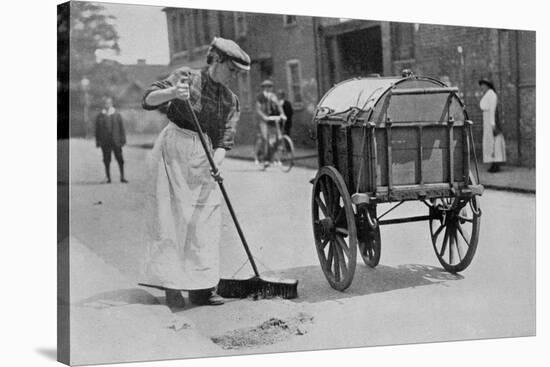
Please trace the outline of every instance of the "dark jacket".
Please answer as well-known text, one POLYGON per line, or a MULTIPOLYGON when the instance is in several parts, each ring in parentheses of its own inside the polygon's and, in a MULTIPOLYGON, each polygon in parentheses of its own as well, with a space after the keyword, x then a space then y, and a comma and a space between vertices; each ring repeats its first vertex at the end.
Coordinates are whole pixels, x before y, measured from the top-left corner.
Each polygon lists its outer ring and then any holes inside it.
POLYGON ((116 146, 120 147, 126 144, 126 137, 122 119, 120 113, 116 112, 111 115, 108 115, 103 112, 97 116, 95 123, 96 146, 116 146))
POLYGON ((293 109, 291 104, 288 100, 284 100, 282 106, 283 111, 285 114, 287 118, 287 122, 291 124, 292 123, 293 109))

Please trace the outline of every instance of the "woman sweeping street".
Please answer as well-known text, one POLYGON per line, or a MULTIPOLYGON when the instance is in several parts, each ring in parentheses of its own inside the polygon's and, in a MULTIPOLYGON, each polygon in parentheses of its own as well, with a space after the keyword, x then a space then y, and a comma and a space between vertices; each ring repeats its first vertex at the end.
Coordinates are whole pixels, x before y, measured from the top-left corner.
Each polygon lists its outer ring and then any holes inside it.
POLYGON ((492 163, 488 171, 492 173, 501 171, 500 165, 506 161, 506 151, 504 138, 499 121, 497 108, 498 102, 498 98, 493 85, 488 79, 481 79, 478 83, 483 93, 480 103, 480 107, 483 113, 483 163, 492 163))
POLYGON ((152 238, 144 269, 145 280, 141 284, 165 290, 167 305, 171 307, 184 307, 184 299, 180 291, 189 291, 189 298, 194 304, 223 305, 223 299, 214 292, 219 280, 219 244, 221 232, 221 195, 211 174, 208 160, 194 127, 192 117, 186 107, 187 100, 197 116, 202 129, 206 134, 217 167, 222 164, 226 153, 233 145, 236 124, 240 116, 239 102, 236 96, 227 86, 230 80, 240 71, 248 71, 250 67, 250 58, 234 41, 215 37, 207 53, 207 68, 200 71, 184 68, 178 69, 165 79, 154 83, 146 92, 143 98, 143 106, 147 111, 166 106, 169 125, 159 134, 151 155, 152 172, 152 209, 150 214, 154 217, 150 231, 152 238))

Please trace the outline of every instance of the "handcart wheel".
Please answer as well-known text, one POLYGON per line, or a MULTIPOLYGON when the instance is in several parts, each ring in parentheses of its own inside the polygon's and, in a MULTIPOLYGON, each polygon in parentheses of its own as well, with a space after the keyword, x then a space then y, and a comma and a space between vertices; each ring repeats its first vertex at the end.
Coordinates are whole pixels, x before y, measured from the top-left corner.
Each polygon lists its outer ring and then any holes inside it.
POLYGON ((283 137, 279 140, 276 153, 276 159, 281 163, 280 167, 283 172, 289 172, 294 165, 294 147, 293 143, 291 139, 288 135, 283 135, 283 137))
POLYGON ((481 214, 477 197, 472 196, 464 198, 459 197, 451 198, 445 198, 433 200, 430 210, 430 215, 433 219, 429 221, 432 243, 438 259, 445 270, 451 273, 456 273, 462 271, 468 267, 472 260, 478 244, 480 219, 481 214))
POLYGON ((376 207, 369 208, 365 206, 358 209, 358 220, 357 224, 358 236, 358 241, 359 251, 365 264, 373 268, 377 266, 379 262, 381 253, 381 248, 380 227, 376 222, 376 207), (374 229, 368 224, 374 222, 375 224, 374 229))
POLYGON ((334 167, 326 166, 320 169, 313 183, 312 208, 312 215, 314 235, 318 257, 325 276, 330 285, 335 289, 342 291, 349 287, 353 279, 356 265, 357 247, 357 233, 354 213, 350 196, 343 179, 339 172, 334 167))

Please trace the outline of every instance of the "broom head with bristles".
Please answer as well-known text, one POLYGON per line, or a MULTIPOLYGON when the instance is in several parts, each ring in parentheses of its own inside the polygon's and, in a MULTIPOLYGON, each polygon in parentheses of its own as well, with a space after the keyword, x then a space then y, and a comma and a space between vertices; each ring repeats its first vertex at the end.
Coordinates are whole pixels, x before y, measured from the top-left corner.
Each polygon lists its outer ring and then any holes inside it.
POLYGON ((298 297, 297 287, 299 281, 291 279, 284 279, 264 277, 255 276, 247 279, 220 279, 217 289, 217 293, 224 298, 241 298, 266 299, 278 297, 285 299, 292 299, 298 297))

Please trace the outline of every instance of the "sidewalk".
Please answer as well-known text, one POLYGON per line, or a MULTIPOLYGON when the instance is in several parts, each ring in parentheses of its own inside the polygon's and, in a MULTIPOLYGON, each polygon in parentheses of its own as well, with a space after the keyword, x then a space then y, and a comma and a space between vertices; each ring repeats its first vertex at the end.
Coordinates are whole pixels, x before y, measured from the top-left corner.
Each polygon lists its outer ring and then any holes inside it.
MULTIPOLYGON (((489 164, 478 164, 480 182, 488 189, 502 190, 536 194, 536 170, 532 168, 512 166, 503 166, 501 172, 497 173, 491 173, 487 172, 489 164)), ((314 169, 318 169, 317 153, 317 149, 311 149, 297 148, 295 152, 295 163, 297 166, 306 167, 314 169)), ((226 154, 229 158, 248 160, 252 161, 254 157, 252 145, 240 145, 235 147, 226 154)))
POLYGON ((130 279, 113 266, 93 252, 76 237, 70 236, 70 315, 71 365, 134 362, 172 358, 192 358, 221 355, 221 350, 207 336, 201 335, 195 326, 195 322, 182 314, 172 313, 153 293, 157 295, 161 293, 137 287, 134 279, 130 279), (174 329, 175 325, 183 325, 181 330, 174 329))

